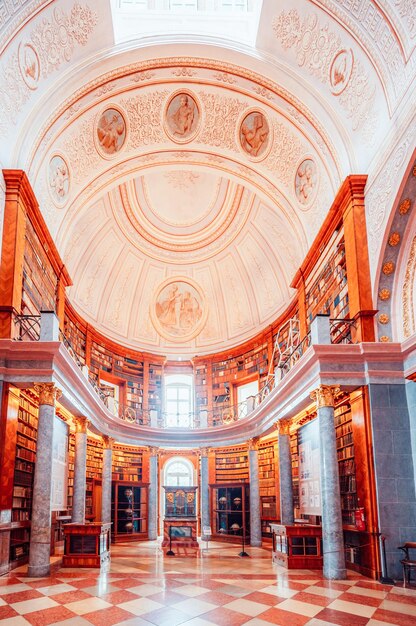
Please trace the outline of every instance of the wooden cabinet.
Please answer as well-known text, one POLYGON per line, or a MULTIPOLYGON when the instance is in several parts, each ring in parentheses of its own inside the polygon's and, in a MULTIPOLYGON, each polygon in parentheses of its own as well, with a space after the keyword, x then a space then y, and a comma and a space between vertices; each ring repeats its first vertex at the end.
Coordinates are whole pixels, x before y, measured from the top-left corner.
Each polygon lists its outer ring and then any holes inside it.
POLYGON ((148 539, 148 485, 143 483, 140 484, 123 481, 123 482, 112 482, 112 520, 113 524, 112 533, 112 538, 113 542, 142 540, 148 539))
POLYGON ((249 541, 250 529, 249 494, 249 485, 245 484, 217 484, 211 486, 211 495, 212 527, 214 536, 230 540, 240 537, 244 534, 246 541, 249 541))
POLYGON ((271 524, 273 540, 273 546, 272 557, 274 562, 290 569, 322 569, 323 564, 322 553, 322 531, 321 526, 297 524, 289 525, 271 524))
POLYGON ((65 548, 63 560, 63 567, 86 567, 97 568, 101 567, 107 569, 110 563, 110 533, 111 523, 106 523, 97 522, 93 523, 79 524, 73 523, 64 525, 65 543, 65 548))

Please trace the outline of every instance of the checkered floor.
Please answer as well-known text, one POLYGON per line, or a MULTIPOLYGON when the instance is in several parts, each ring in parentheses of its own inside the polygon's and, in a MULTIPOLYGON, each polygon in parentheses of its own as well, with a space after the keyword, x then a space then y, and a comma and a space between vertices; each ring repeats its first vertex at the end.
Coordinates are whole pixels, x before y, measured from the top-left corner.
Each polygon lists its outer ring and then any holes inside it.
POLYGON ((0 578, 0 626, 44 626, 52 624, 63 626, 111 626, 115 624, 122 626, 214 626, 266 626, 273 624, 284 626, 351 626, 416 625, 416 588, 405 589, 401 586, 385 586, 350 572, 348 581, 330 582, 323 580, 320 572, 303 570, 291 572, 271 564, 270 549, 249 548, 250 558, 238 557, 239 546, 214 543, 197 558, 164 557, 154 542, 113 546, 111 571, 101 575, 98 570, 57 569, 49 578, 31 579, 25 575, 26 567, 0 578))

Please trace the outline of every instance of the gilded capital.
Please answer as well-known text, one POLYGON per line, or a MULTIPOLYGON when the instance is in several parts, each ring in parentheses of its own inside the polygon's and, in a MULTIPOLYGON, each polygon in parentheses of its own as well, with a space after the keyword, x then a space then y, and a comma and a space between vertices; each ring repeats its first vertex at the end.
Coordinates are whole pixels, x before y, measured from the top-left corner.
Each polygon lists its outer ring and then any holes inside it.
POLYGON ((287 418, 282 418, 284 419, 280 419, 276 424, 277 429, 278 428, 279 435, 288 435, 290 434, 290 430, 291 420, 287 418))
POLYGON ((149 446, 149 450, 150 456, 155 456, 157 457, 159 452, 159 448, 154 446, 149 446))
POLYGON ((209 452, 209 448, 200 448, 199 453, 200 451, 200 456, 205 458, 208 457, 209 452))
POLYGON ((110 449, 110 451, 113 447, 114 439, 107 435, 102 435, 102 437, 103 445, 104 449, 110 449))
POLYGON ((310 393, 310 397, 315 400, 317 409, 324 407, 334 407, 335 396, 339 393, 340 389, 339 385, 320 385, 319 387, 310 393))
POLYGON ((259 438, 257 437, 253 438, 250 438, 247 443, 248 443, 248 449, 249 451, 258 450, 258 448, 259 438))
POLYGON ((83 416, 76 416, 78 417, 74 417, 75 428, 77 433, 86 433, 87 431, 88 423, 89 423, 87 418, 83 416))
POLYGON ((39 405, 44 405, 55 406, 55 401, 59 399, 62 394, 61 390, 56 387, 54 383, 50 382, 46 383, 36 383, 34 386, 35 391, 39 394, 39 405))

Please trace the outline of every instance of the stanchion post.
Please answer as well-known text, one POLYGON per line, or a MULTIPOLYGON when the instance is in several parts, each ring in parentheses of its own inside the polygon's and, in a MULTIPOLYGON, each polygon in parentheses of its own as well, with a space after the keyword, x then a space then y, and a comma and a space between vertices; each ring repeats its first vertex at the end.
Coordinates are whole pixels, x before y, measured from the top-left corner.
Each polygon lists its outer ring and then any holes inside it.
POLYGON ((172 533, 171 535, 172 526, 169 526, 169 549, 166 553, 167 556, 174 556, 175 554, 172 549, 172 533))

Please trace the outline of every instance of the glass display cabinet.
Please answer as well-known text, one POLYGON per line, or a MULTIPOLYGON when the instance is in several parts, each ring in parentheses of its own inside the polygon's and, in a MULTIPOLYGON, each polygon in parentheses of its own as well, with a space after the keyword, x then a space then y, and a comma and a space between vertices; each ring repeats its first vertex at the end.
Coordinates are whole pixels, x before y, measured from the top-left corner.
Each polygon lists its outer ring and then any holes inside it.
POLYGON ((322 569, 323 562, 322 555, 322 530, 321 526, 308 524, 295 524, 291 525, 271 524, 273 540, 272 557, 274 562, 290 569, 322 569))
POLYGON ((193 486, 189 487, 176 487, 164 486, 165 494, 165 518, 171 518, 186 517, 191 518, 196 517, 196 487, 193 486))
POLYGON ((148 538, 148 485, 143 484, 125 482, 113 482, 112 487, 112 542, 125 541, 132 541, 148 538))
POLYGON ((247 542, 249 542, 250 530, 249 490, 249 484, 216 484, 210 486, 211 492, 212 527, 214 536, 232 541, 235 538, 244 536, 247 542))

